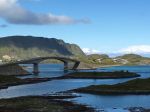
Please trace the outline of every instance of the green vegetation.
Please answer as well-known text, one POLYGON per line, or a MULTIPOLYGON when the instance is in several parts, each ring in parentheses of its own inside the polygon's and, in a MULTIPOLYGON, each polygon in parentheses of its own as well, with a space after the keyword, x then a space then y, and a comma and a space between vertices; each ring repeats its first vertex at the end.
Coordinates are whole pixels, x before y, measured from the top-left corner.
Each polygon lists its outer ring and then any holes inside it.
POLYGON ((14 76, 0 75, 0 85, 8 83, 20 82, 22 80, 18 78, 17 78, 14 76))
POLYGON ((101 89, 105 89, 120 90, 134 90, 132 91, 136 90, 134 91, 139 90, 150 90, 150 85, 149 87, 150 83, 150 78, 146 79, 135 79, 127 82, 114 85, 106 85, 100 86, 98 86, 103 88, 101 89))
POLYGON ((55 104, 56 103, 50 102, 46 99, 32 98, 28 97, 30 98, 19 98, 8 100, 0 100, 0 104, 2 108, 3 107, 14 110, 15 111, 16 109, 16 112, 20 111, 21 112, 26 110, 27 111, 31 111, 38 112, 42 111, 43 112, 49 112, 50 110, 53 111, 57 112, 61 112, 61 111, 63 108, 63 106, 55 104))
POLYGON ((142 57, 142 56, 134 54, 126 54, 122 56, 119 56, 119 58, 128 59, 126 60, 133 61, 139 61, 142 57))
POLYGON ((133 54, 125 54, 125 55, 117 57, 118 58, 120 58, 128 61, 129 62, 125 64, 129 65, 133 65, 144 64, 148 64, 150 61, 150 59, 145 57, 139 56, 141 55, 133 54))
POLYGON ((107 78, 111 79, 122 78, 128 78, 137 77, 141 76, 139 75, 138 74, 126 71, 127 72, 121 71, 117 71, 115 72, 77 72, 68 74, 63 77, 68 78, 80 78, 87 79, 91 78, 96 79, 107 79, 107 78))
POLYGON ((82 112, 80 111, 85 112, 93 112, 95 111, 82 105, 74 104, 70 102, 65 101, 55 100, 50 99, 47 97, 33 96, 35 97, 29 96, 27 97, 23 97, 8 99, 4 99, 0 100, 0 106, 1 104, 0 108, 1 112, 82 112))
POLYGON ((90 54, 92 55, 88 55, 88 59, 94 60, 95 58, 95 60, 100 59, 105 59, 109 58, 109 56, 105 54, 90 54))
POLYGON ((104 54, 91 54, 93 55, 89 55, 87 56, 89 61, 92 63, 98 64, 101 65, 111 65, 118 64, 114 62, 108 55, 104 54))
POLYGON ((118 94, 150 94, 150 78, 146 79, 136 79, 122 83, 117 84, 113 85, 93 85, 88 87, 82 88, 77 89, 76 91, 81 92, 97 94, 106 94, 104 95, 111 94, 115 94, 113 95, 118 94))
POLYGON ((141 55, 133 54, 126 54, 122 56, 119 56, 114 58, 110 58, 108 55, 104 54, 91 54, 93 55, 88 55, 87 58, 84 58, 84 62, 89 64, 89 65, 97 67, 111 65, 137 65, 150 64, 150 58, 139 56, 141 55), (87 60, 89 61, 86 61, 87 60))
MULTIPOLYGON (((9 37, 0 38, 0 63, 1 61, 6 62, 10 62, 18 60, 27 59, 36 57, 55 56, 65 56, 70 58, 74 58, 82 62, 82 66, 79 67, 82 68, 87 68, 98 67, 108 65, 133 65, 146 64, 150 64, 150 59, 134 54, 128 54, 121 56, 113 58, 112 58, 105 54, 99 54, 85 55, 78 45, 74 44, 65 43, 63 40, 52 38, 36 37, 30 36, 7 36, 9 37)), ((49 62, 57 63, 60 61, 54 60, 48 60, 44 62, 46 63, 49 62)))
POLYGON ((31 36, 12 36, 8 37, 0 38, 0 57, 5 56, 3 55, 8 55, 13 58, 18 60, 19 59, 25 59, 42 56, 79 56, 85 56, 85 55, 81 49, 77 45, 73 44, 66 43, 62 40, 60 40, 53 38, 34 37, 31 36))
POLYGON ((10 87, 8 86, 13 86, 25 84, 30 84, 43 82, 52 80, 50 79, 52 78, 31 78, 21 79, 11 75, 0 75, 0 89, 4 89, 10 87))

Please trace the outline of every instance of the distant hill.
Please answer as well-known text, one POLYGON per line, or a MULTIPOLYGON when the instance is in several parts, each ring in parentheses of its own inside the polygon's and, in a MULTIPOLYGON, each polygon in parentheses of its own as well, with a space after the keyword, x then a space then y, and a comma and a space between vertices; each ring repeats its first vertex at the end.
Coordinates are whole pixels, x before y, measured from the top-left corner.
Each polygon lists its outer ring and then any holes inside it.
POLYGON ((97 54, 85 55, 78 45, 74 44, 67 43, 62 40, 53 38, 38 37, 30 36, 9 36, 7 37, 1 37, 0 40, 0 62, 2 58, 4 62, 10 60, 10 58, 15 60, 33 58, 33 57, 50 56, 63 56, 72 57, 83 62, 82 66, 83 65, 94 67, 98 65, 98 66, 109 65, 133 65, 150 64, 150 58, 143 57, 139 55, 135 54, 127 54, 120 56, 112 58, 110 57, 106 54, 97 54))
POLYGON ((150 64, 150 58, 139 56, 141 55, 133 54, 127 54, 113 58, 110 58, 108 55, 104 54, 90 54, 92 55, 88 55, 87 58, 89 63, 93 63, 101 65, 137 65, 150 64))
POLYGON ((136 54, 126 54, 122 56, 118 56, 117 58, 125 59, 126 60, 131 63, 133 63, 138 62, 144 58, 144 57, 141 56, 136 54))
POLYGON ((30 36, 9 36, 7 37, 1 37, 0 40, 0 57, 2 57, 4 55, 8 55, 18 59, 25 59, 33 57, 46 56, 83 56, 85 55, 78 45, 74 44, 65 43, 63 40, 61 40, 53 38, 36 37, 30 36))
POLYGON ((100 58, 104 59, 109 58, 109 56, 105 54, 92 54, 87 56, 89 57, 87 58, 92 59, 102 59, 100 58))
POLYGON ((111 58, 106 54, 92 54, 87 56, 89 61, 92 61, 90 62, 95 63, 103 65, 111 65, 115 64, 111 58))
POLYGON ((150 58, 144 57, 140 55, 134 54, 127 54, 120 56, 116 57, 116 59, 122 59, 127 62, 125 63, 127 64, 149 64, 150 62, 150 58))

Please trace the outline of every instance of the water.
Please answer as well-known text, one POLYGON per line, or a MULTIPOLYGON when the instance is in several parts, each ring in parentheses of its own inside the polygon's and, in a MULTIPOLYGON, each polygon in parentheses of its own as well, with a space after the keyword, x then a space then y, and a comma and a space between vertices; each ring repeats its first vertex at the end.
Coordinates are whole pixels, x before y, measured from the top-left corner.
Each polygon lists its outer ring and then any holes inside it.
MULTIPOLYGON (((96 79, 72 79, 56 80, 34 84, 23 85, 10 87, 8 89, 4 89, 0 90, 0 98, 8 98, 21 96, 34 95, 40 95, 64 91, 81 87, 85 87, 90 85, 105 84, 114 84, 124 82, 130 80, 132 80, 128 78, 124 79, 100 79, 102 80, 96 79)), ((150 107, 150 102, 149 104, 150 99, 150 95, 129 95, 113 96, 109 96, 85 94, 79 94, 83 97, 73 98, 75 99, 68 99, 74 102, 88 105, 94 107, 98 109, 104 109, 102 108, 108 109, 107 112, 111 108, 118 108, 135 107, 140 106, 138 107, 143 107, 147 108, 150 107)), ((34 75, 22 77, 20 78, 35 77, 54 77, 61 76, 67 74, 67 73, 68 72, 64 73, 62 64, 44 64, 40 66, 40 71, 42 72, 38 75, 34 75)), ((127 70, 131 72, 135 72, 141 75, 141 78, 146 78, 150 77, 150 66, 120 66, 116 67, 113 67, 101 68, 94 71, 110 71, 127 70)), ((124 112, 126 111, 120 109, 116 111, 124 112)), ((28 68, 29 71, 32 71, 32 68, 28 68)), ((68 71, 71 72, 73 71, 68 71)))
MULTIPOLYGON (((39 67, 40 74, 36 75, 32 75, 19 77, 20 78, 32 78, 36 77, 40 78, 47 77, 56 77, 61 76, 65 74, 63 68, 63 64, 40 64, 39 67)), ((33 69, 32 67, 34 67, 30 64, 26 66, 28 66, 28 68, 26 68, 28 71, 32 73, 33 69)))
POLYGON ((120 107, 118 108, 134 107, 140 107, 149 108, 150 106, 149 102, 150 100, 150 95, 122 95, 114 96, 100 95, 84 94, 80 94, 82 97, 79 98, 79 97, 72 100, 70 100, 75 102, 84 104, 97 108, 105 109, 106 108, 116 108, 120 107))

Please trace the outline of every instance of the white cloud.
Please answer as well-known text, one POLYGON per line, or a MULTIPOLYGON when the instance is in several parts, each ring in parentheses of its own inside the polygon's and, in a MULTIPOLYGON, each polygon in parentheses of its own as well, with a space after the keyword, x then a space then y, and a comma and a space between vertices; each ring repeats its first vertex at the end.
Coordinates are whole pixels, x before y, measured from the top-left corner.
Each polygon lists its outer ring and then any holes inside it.
POLYGON ((97 50, 88 48, 84 48, 82 49, 85 54, 100 54, 101 52, 97 50))
POLYGON ((19 0, 0 0, 0 18, 1 18, 8 22, 8 23, 17 24, 27 24, 32 25, 32 24, 36 25, 53 24, 67 24, 84 23, 88 23, 89 21, 90 20, 82 19, 77 20, 67 16, 63 15, 56 15, 49 13, 43 14, 39 13, 35 13, 24 8, 19 4, 19 0))
POLYGON ((125 53, 123 54, 134 53, 139 54, 150 53, 150 45, 133 45, 135 46, 130 46, 126 48, 119 50, 119 53, 125 53))

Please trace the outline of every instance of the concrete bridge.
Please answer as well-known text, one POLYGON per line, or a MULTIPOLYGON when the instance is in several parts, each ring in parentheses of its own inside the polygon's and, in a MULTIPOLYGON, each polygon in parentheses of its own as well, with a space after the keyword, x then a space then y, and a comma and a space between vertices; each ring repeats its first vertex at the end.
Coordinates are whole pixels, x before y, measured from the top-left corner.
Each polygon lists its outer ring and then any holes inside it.
POLYGON ((18 61, 11 63, 9 63, 1 65, 0 66, 0 67, 4 66, 2 67, 7 66, 5 67, 10 66, 21 64, 33 64, 33 72, 34 74, 38 74, 40 71, 39 70, 39 66, 40 62, 44 61, 45 60, 51 59, 55 59, 63 62, 64 64, 64 70, 76 70, 80 63, 80 61, 74 59, 63 57, 36 57, 38 58, 33 58, 31 59, 18 61), (69 62, 73 62, 74 64, 70 69, 69 67, 69 62))

